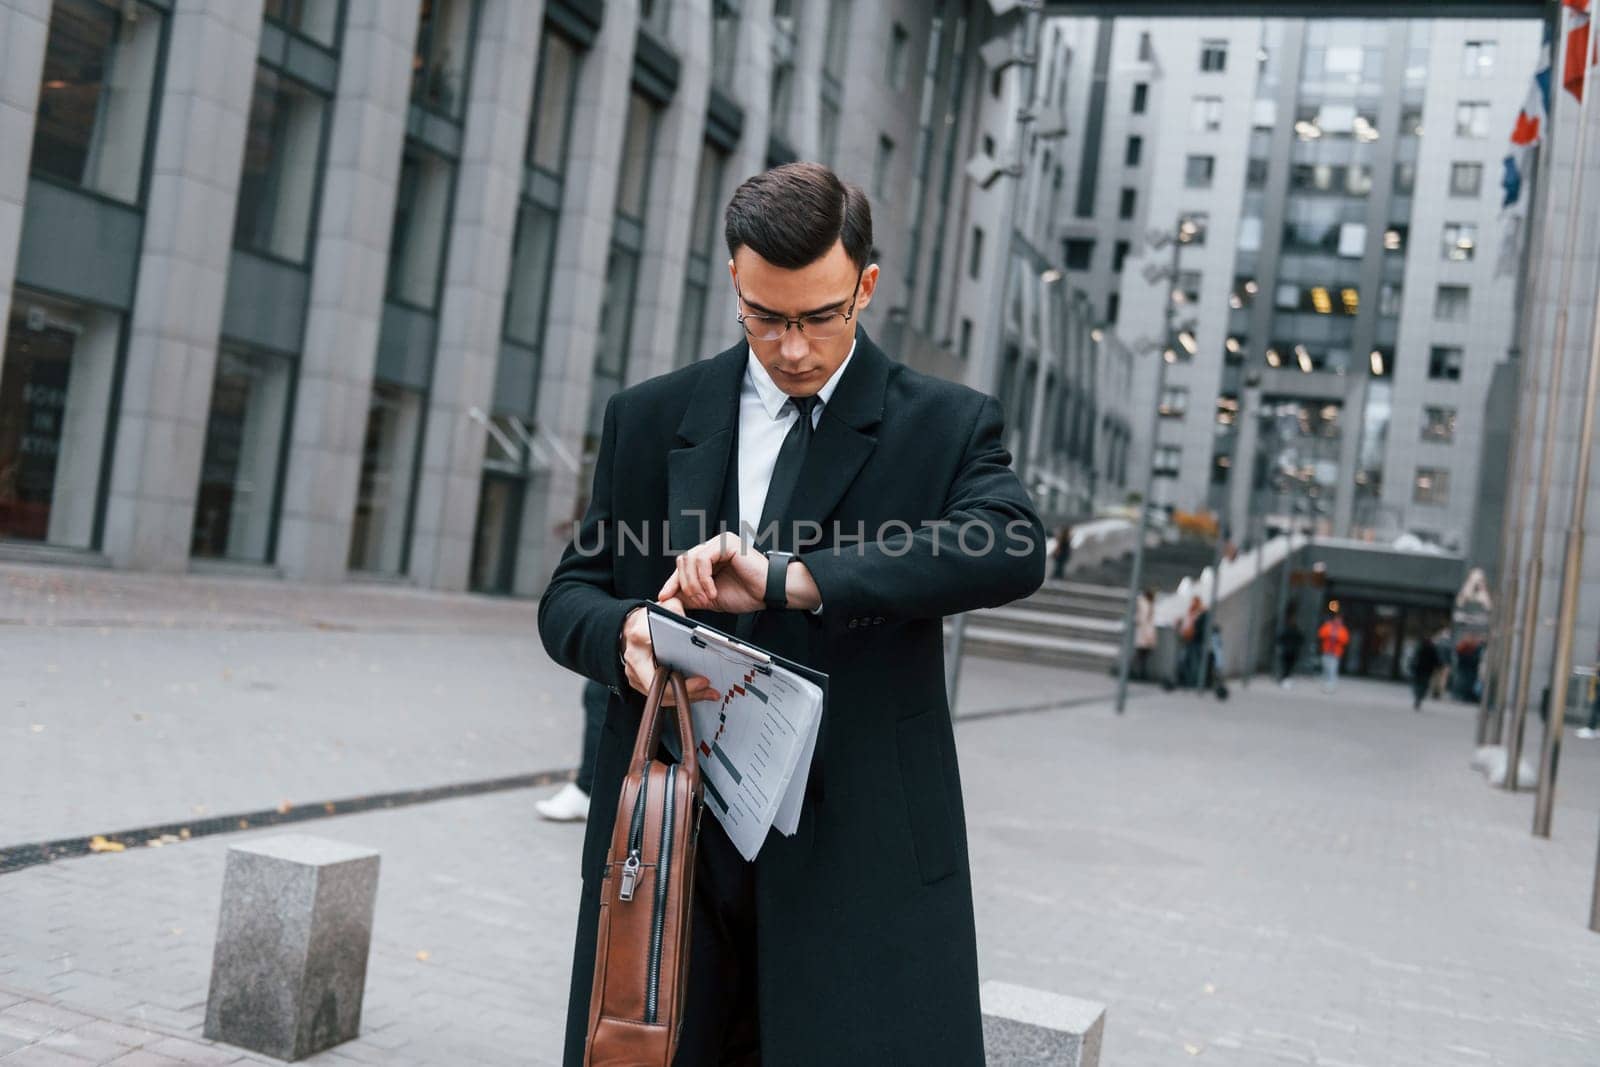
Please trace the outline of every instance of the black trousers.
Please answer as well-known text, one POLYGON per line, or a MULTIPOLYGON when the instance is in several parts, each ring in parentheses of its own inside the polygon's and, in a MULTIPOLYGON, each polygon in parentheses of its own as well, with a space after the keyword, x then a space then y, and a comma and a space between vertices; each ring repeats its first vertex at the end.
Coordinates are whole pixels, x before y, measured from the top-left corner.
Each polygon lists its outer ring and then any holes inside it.
POLYGON ((679 1047, 675 1060, 676 1067, 758 1067, 761 1062, 757 1003, 755 866, 743 859, 712 812, 705 812, 702 819, 696 867, 688 981, 679 1047))
POLYGON ((581 757, 575 784, 586 794, 591 792, 598 752, 601 731, 603 727, 611 690, 589 679, 585 684, 582 696, 584 712, 584 726, 581 757))

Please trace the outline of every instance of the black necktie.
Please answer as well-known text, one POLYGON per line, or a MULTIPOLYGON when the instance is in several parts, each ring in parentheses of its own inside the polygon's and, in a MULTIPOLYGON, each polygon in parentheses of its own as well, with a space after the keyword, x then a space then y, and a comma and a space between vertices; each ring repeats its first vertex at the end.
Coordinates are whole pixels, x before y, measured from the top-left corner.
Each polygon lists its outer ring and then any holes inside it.
MULTIPOLYGON (((782 522, 790 504, 806 451, 814 434, 811 415, 820 398, 815 396, 789 398, 799 414, 782 442, 770 480, 761 518, 756 529, 756 543, 759 549, 790 548, 793 539, 784 532, 770 540, 763 539, 769 525, 782 522)), ((734 634, 741 639, 748 639, 753 632, 758 611, 737 616, 734 634)))
MULTIPOLYGON (((764 536, 770 524, 782 522, 788 510, 808 446, 814 434, 812 412, 819 400, 816 396, 790 397, 789 401, 800 414, 789 430, 781 445, 770 480, 762 514, 756 530, 764 536)), ((762 543, 762 547, 787 549, 793 540, 786 532, 781 532, 773 544, 762 543)))

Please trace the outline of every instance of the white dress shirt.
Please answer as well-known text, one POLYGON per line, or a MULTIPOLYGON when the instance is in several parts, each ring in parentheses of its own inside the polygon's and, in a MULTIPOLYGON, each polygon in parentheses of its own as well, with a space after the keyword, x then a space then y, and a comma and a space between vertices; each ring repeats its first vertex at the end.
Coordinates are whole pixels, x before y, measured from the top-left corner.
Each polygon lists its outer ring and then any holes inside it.
MULTIPOLYGON (((783 441, 799 413, 754 354, 750 350, 740 396, 738 438, 738 482, 740 534, 747 530, 758 532, 770 482, 783 441)), ((818 402, 812 409, 813 429, 818 425, 824 405, 828 402, 853 355, 853 344, 846 358, 818 391, 818 402)))
MULTIPOLYGON (((747 530, 758 531, 771 479, 783 441, 798 415, 798 410, 788 402, 790 398, 773 381, 765 368, 750 349, 740 397, 737 447, 740 536, 747 530)), ((818 391, 818 402, 812 409, 813 430, 818 424, 825 406, 853 356, 855 345, 854 341, 846 358, 818 391)), ((810 614, 820 614, 824 606, 820 602, 810 614)))

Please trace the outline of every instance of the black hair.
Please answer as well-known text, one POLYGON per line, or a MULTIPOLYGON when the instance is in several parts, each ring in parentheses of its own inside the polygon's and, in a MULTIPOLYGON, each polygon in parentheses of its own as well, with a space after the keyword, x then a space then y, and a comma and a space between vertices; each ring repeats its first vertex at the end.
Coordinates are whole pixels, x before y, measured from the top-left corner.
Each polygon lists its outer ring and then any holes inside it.
POLYGON ((839 240, 859 271, 869 265, 872 249, 872 227, 870 205, 861 188, 843 181, 830 169, 818 163, 801 162, 781 165, 749 178, 736 190, 725 212, 725 237, 731 258, 740 247, 747 247, 775 266, 793 271, 821 259, 839 240))

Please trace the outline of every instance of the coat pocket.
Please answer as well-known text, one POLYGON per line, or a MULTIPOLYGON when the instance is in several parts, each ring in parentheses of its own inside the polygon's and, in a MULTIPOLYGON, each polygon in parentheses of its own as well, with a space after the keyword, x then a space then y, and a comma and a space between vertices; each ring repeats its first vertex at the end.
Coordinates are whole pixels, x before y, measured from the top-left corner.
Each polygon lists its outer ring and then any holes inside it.
POLYGON ((902 788, 918 866, 923 884, 931 884, 953 873, 957 866, 957 844, 939 737, 940 725, 933 710, 896 722, 896 741, 902 788))

